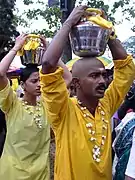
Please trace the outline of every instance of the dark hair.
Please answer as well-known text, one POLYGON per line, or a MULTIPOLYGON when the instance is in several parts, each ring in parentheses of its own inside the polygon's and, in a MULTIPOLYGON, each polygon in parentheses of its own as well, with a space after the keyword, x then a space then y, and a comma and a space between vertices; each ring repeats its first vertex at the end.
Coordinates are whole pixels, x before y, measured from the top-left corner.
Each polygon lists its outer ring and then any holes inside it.
POLYGON ((21 69, 20 77, 20 81, 25 82, 26 82, 26 81, 30 76, 31 74, 35 72, 39 72, 39 67, 38 69, 37 65, 33 64, 28 64, 26 67, 21 69))
POLYGON ((18 84, 19 86, 20 84, 20 78, 17 78, 18 84))
POLYGON ((130 89, 127 94, 125 99, 123 103, 119 109, 118 111, 118 115, 119 119, 121 119, 122 120, 125 116, 128 110, 131 109, 135 112, 135 81, 134 81, 130 89))
POLYGON ((12 84, 13 84, 11 79, 9 80, 10 82, 10 86, 12 86, 12 84))

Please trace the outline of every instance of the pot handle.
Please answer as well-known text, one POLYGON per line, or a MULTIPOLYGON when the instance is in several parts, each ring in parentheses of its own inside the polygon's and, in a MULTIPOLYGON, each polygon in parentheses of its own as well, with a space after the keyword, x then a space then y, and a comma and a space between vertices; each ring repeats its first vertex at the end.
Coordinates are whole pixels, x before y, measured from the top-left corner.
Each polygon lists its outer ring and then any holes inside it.
POLYGON ((100 9, 94 8, 88 8, 87 7, 86 12, 92 12, 96 13, 96 14, 101 16, 102 15, 102 11, 100 9))

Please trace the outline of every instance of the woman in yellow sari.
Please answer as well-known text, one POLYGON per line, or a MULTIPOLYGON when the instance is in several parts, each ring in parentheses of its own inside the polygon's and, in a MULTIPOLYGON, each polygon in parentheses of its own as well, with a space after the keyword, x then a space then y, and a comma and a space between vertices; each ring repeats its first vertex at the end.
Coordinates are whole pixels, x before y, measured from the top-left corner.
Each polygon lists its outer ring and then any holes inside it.
POLYGON ((10 86, 9 82, 6 76, 6 74, 10 65, 18 51, 22 48, 27 37, 27 35, 23 34, 17 38, 15 45, 11 51, 6 55, 0 63, 0 109, 5 113, 7 126, 7 135, 5 143, 4 150, 2 156, 0 160, 0 179, 3 180, 49 180, 49 169, 50 171, 49 162, 49 155, 50 133, 50 127, 46 117, 46 107, 40 91, 40 84, 39 69, 34 65, 29 65, 23 69, 21 76, 22 87, 24 91, 24 95, 22 99, 19 99, 10 86), (41 96, 40 98, 37 97, 41 96))

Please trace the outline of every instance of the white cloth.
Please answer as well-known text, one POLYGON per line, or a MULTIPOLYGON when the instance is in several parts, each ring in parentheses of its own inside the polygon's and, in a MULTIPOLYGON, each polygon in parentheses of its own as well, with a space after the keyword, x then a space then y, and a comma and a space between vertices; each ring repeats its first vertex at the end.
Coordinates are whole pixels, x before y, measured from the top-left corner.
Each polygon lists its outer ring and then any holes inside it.
POLYGON ((21 97, 19 96, 23 93, 24 95, 24 92, 21 86, 19 85, 16 91, 17 95, 17 97, 21 97))
POLYGON ((135 178, 135 129, 134 131, 132 143, 132 147, 130 153, 129 162, 128 160, 127 168, 125 174, 126 175, 132 178, 135 178))

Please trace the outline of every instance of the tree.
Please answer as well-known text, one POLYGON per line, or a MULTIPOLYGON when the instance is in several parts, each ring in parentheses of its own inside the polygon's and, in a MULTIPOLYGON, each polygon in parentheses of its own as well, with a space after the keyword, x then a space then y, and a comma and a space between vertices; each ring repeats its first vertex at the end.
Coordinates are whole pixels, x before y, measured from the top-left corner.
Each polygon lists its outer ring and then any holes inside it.
MULTIPOLYGON (((32 6, 32 4, 35 4, 35 7, 33 8, 28 9, 27 12, 25 9, 23 13, 24 14, 19 15, 19 16, 17 15, 18 11, 18 9, 16 15, 18 17, 17 22, 17 24, 27 28, 31 26, 32 23, 30 22, 34 21, 35 23, 40 19, 44 20, 44 24, 48 26, 46 27, 41 30, 38 29, 40 28, 35 29, 33 33, 39 33, 44 35, 48 38, 52 38, 59 28, 60 28, 61 24, 61 12, 59 7, 57 6, 52 7, 48 7, 48 4, 43 0, 37 0, 33 1, 29 0, 23 0, 25 6, 32 6), (39 6, 36 6, 37 5, 39 6)), ((28 33, 31 33, 29 30, 28 33)))
MULTIPOLYGON (((83 4, 84 2, 84 0, 69 0, 66 2, 71 3, 69 12, 65 13, 61 13, 59 6, 50 7, 50 9, 47 5, 44 0, 38 0, 34 3, 41 4, 42 6, 42 8, 32 8, 27 11, 24 12, 24 14, 27 18, 28 20, 26 21, 24 17, 23 22, 27 22, 33 19, 35 20, 39 20, 40 18, 45 19, 46 23, 48 24, 48 28, 40 30, 40 32, 37 28, 34 32, 43 34, 47 37, 53 37, 54 35, 60 27, 62 22, 66 19, 73 7, 74 7, 75 3, 78 4, 83 4), (62 16, 62 20, 61 22, 61 18, 62 16)), ((87 2, 88 6, 97 8, 101 8, 105 10, 107 13, 109 17, 109 19, 115 23, 119 24, 120 23, 125 19, 129 20, 134 17, 135 17, 135 7, 134 9, 135 2, 132 2, 132 0, 121 0, 113 1, 111 5, 109 3, 109 5, 103 0, 87 0, 87 2), (120 20, 115 19, 115 14, 118 12, 116 11, 121 11, 121 13, 122 15, 120 20)), ((66 55, 66 62, 68 58, 69 59, 70 59, 69 55, 71 55, 71 51, 69 54, 68 49, 70 52, 69 45, 67 50, 65 51, 68 52, 67 56, 65 52, 64 54, 66 55)), ((24 0, 24 3, 27 5, 33 4, 33 1, 29 0, 24 0)), ((135 30, 135 26, 134 24, 132 30, 135 30)), ((22 22, 22 18, 21 21, 19 22, 22 22)), ((28 22, 27 25, 28 27, 28 22)))
POLYGON ((12 48, 14 44, 13 40, 18 34, 18 32, 16 30, 16 25, 14 19, 13 11, 14 9, 15 1, 13 0, 1 0, 0 3, 0 61, 3 57, 8 51, 12 48))
MULTIPOLYGON (((63 8, 61 7, 62 14, 61 21, 62 24, 65 22, 69 15, 72 11, 75 6, 75 0, 68 0, 67 3, 68 1, 67 8, 63 8)), ((62 59, 64 63, 68 62, 71 58, 72 60, 72 50, 69 37, 68 38, 65 44, 65 45, 61 59, 62 59)))

